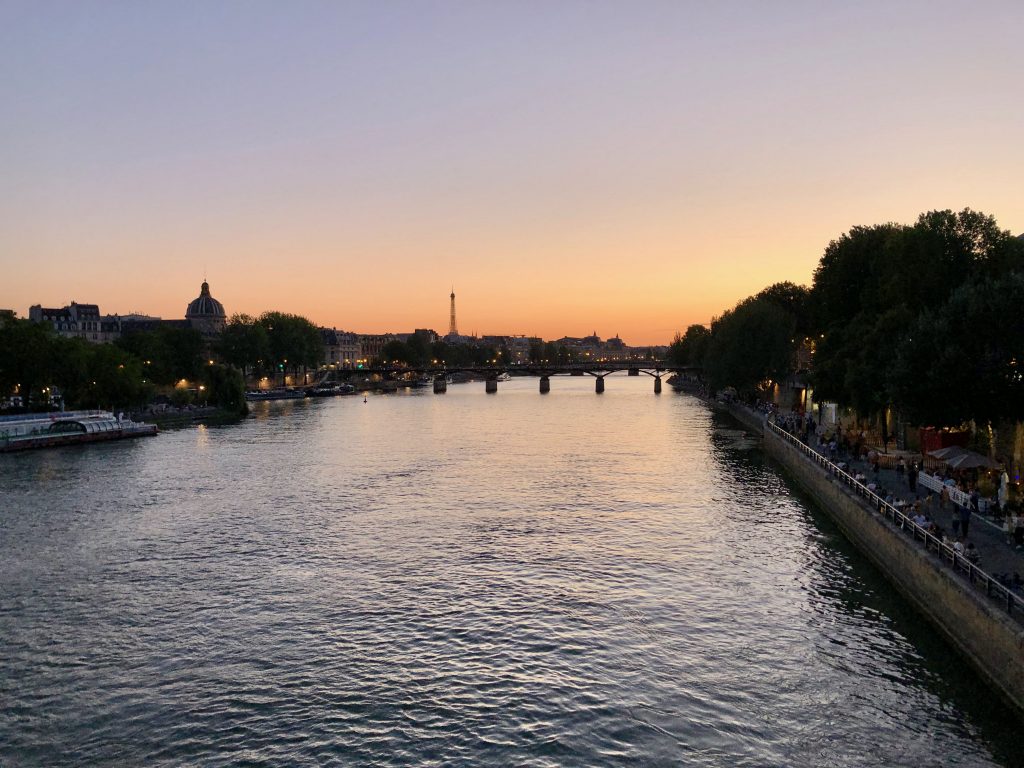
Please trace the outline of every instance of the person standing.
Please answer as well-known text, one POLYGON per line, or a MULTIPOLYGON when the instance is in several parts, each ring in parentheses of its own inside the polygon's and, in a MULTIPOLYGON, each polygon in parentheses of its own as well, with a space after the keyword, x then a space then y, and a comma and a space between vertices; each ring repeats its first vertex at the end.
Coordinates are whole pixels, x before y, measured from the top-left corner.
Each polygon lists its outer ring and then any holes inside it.
POLYGON ((965 541, 967 540, 968 536, 969 525, 972 513, 971 507, 961 507, 959 511, 960 527, 962 536, 965 541))
POLYGON ((909 488, 912 493, 916 493, 918 469, 918 465, 915 459, 910 465, 907 477, 909 488))
POLYGON ((954 539, 958 538, 960 531, 960 518, 955 507, 950 500, 948 487, 943 484, 939 498, 939 508, 943 513, 952 512, 951 526, 954 539))

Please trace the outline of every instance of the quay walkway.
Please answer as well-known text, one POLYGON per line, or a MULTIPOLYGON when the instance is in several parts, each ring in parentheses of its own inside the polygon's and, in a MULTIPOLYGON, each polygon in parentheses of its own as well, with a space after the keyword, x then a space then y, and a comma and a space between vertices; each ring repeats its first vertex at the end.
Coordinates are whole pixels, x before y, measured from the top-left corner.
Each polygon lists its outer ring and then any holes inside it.
POLYGON ((904 512, 884 497, 895 489, 910 489, 895 471, 882 470, 859 481, 855 476, 856 469, 829 458, 759 412, 733 402, 725 408, 747 428, 762 435, 766 453, 780 463, 788 476, 810 494, 845 534, 846 538, 881 570, 893 587, 904 595, 950 641, 992 687, 1003 694, 1020 715, 1024 716, 1024 597, 1011 575, 1024 570, 1022 554, 1006 544, 1002 532, 979 518, 970 526, 970 539, 981 552, 980 563, 973 563, 950 544, 910 518, 912 506, 904 512), (996 569, 1013 569, 1008 580, 1006 570, 1001 574, 996 569), (873 481, 877 491, 867 487, 873 481))
MULTIPOLYGON (((1007 543, 1006 535, 998 525, 979 513, 972 514, 968 538, 980 552, 979 564, 972 563, 952 546, 912 520, 912 500, 925 498, 930 491, 919 483, 916 494, 910 492, 908 483, 895 470, 881 469, 876 474, 867 462, 852 459, 844 468, 772 421, 765 419, 765 430, 771 430, 805 455, 854 494, 866 509, 884 516, 893 526, 933 555, 936 561, 970 583, 976 591, 986 595, 1020 623, 1024 624, 1024 597, 1020 586, 1013 587, 1013 574, 1024 574, 1024 553, 1007 543), (885 500, 884 496, 868 488, 867 483, 856 480, 854 472, 858 469, 877 486, 883 495, 890 493, 909 501, 905 512, 885 500)), ((955 509, 942 511, 936 505, 928 511, 929 516, 947 531, 952 529, 952 515, 957 514, 954 504, 949 505, 955 509)))

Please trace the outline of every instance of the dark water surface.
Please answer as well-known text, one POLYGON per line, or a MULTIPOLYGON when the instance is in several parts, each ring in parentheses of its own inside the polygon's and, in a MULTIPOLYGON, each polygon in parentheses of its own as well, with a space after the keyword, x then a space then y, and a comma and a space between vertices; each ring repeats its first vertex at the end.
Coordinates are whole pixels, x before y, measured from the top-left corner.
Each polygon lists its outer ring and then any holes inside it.
POLYGON ((503 383, 494 397, 479 384, 452 386, 447 395, 419 394, 264 404, 242 425, 172 431, 151 439, 0 457, 0 762, 4 765, 420 765, 974 766, 1019 764, 1019 726, 955 655, 823 518, 792 491, 739 429, 685 395, 653 395, 650 378, 613 377, 599 397, 590 379, 553 379, 551 395, 541 397, 534 379, 503 383))

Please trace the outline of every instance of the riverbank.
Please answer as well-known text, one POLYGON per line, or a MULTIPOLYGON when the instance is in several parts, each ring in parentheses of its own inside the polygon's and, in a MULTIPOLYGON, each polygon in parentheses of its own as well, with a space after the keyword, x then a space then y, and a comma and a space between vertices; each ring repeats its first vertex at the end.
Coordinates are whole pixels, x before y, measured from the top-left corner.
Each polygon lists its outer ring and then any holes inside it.
POLYGON ((766 453, 781 464, 787 474, 835 521, 848 540, 876 565, 892 585, 942 632, 990 685, 1024 716, 1024 624, 1020 623, 1024 611, 1019 597, 914 526, 893 509, 862 491, 858 484, 845 482, 845 473, 792 437, 770 428, 759 414, 734 403, 723 408, 750 430, 762 435, 766 453))
POLYGON ((182 408, 171 407, 161 410, 146 410, 131 413, 131 419, 155 424, 161 429, 183 427, 198 423, 213 424, 224 424, 233 423, 243 419, 246 415, 228 411, 214 406, 207 406, 195 407, 187 406, 182 408))

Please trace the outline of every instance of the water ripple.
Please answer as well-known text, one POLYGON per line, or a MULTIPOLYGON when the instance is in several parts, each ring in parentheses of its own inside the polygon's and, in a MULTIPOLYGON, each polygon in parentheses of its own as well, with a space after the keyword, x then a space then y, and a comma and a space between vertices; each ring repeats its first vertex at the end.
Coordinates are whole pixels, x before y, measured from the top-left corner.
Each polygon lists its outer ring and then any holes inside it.
POLYGON ((0 763, 7 765, 573 765, 836 766, 1016 764, 1015 722, 994 703, 960 661, 825 520, 794 494, 745 432, 684 396, 652 396, 647 382, 613 377, 599 399, 589 381, 560 380, 541 398, 533 381, 503 383, 496 398, 471 385, 453 386, 447 394, 260 404, 253 418, 235 427, 187 429, 144 441, 0 458, 0 763))

